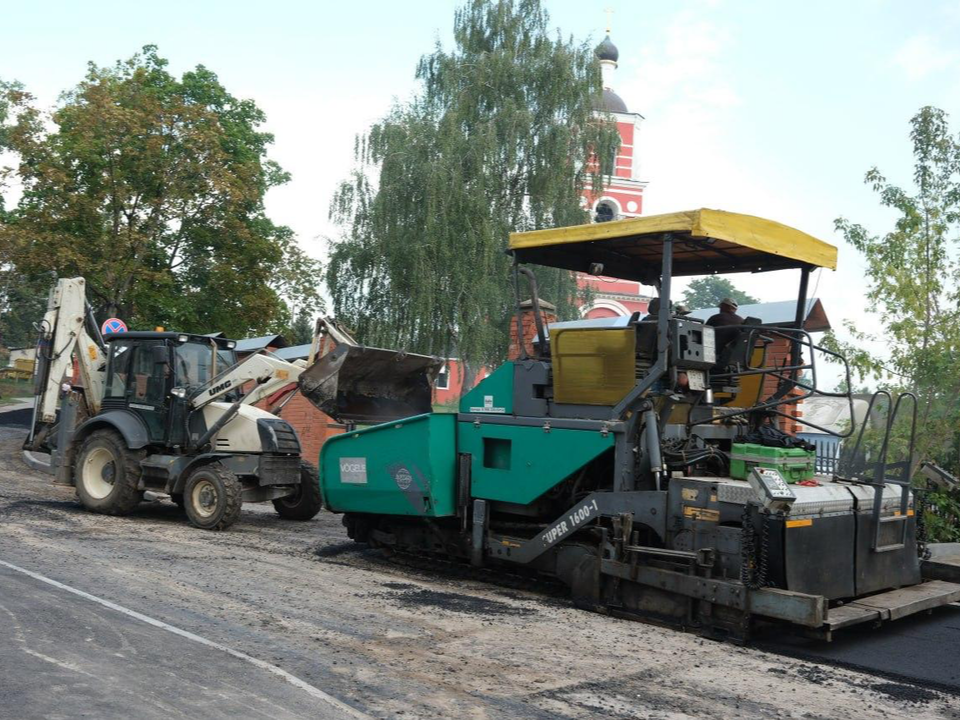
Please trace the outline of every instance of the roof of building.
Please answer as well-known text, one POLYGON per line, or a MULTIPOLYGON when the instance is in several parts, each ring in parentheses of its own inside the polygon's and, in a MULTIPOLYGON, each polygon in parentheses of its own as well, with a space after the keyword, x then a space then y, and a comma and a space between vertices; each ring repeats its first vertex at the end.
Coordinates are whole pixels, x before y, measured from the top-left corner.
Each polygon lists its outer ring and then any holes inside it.
MULTIPOLYGON (((556 306, 552 303, 543 299, 539 299, 539 306, 542 312, 545 310, 550 311, 556 311, 556 306)), ((533 299, 528 299, 520 302, 520 309, 533 309, 533 299)))
POLYGON ((287 347, 289 343, 281 334, 242 339, 237 341, 236 346, 236 351, 240 353, 245 353, 254 352, 268 347, 281 348, 287 347))
POLYGON ((602 42, 597 47, 595 51, 599 60, 607 60, 617 62, 619 57, 619 53, 618 49, 608 34, 602 42))
POLYGON ((285 347, 273 351, 275 355, 284 360, 291 361, 299 359, 308 359, 312 343, 285 347))
MULTIPOLYGON (((761 325, 782 326, 795 322, 796 316, 797 302, 793 300, 740 305, 737 311, 738 315, 743 318, 754 317, 759 319, 761 325)), ((804 328, 809 332, 817 332, 829 330, 831 326, 819 298, 808 298, 804 328)), ((711 307, 691 310, 690 317, 705 321, 711 316, 720 312, 719 307, 711 307)))
POLYGON ((608 88, 604 88, 600 100, 594 106, 594 110, 616 113, 627 113, 629 112, 625 103, 617 94, 608 88))

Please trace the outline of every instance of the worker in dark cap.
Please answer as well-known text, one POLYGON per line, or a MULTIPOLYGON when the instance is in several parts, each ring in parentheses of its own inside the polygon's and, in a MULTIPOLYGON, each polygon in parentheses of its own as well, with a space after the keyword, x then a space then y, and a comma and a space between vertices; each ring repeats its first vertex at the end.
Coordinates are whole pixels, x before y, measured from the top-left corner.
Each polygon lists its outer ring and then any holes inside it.
MULTIPOLYGON (((647 310, 648 314, 641 319, 644 321, 657 321, 661 303, 659 297, 655 297, 649 302, 647 310)), ((671 316, 676 317, 684 317, 690 314, 691 310, 684 304, 675 304, 671 301, 670 307, 671 311, 671 316)))
POLYGON ((656 297, 651 299, 647 308, 647 315, 642 319, 645 321, 656 321, 657 319, 660 307, 660 297, 656 297))
POLYGON ((722 300, 719 305, 720 312, 712 316, 708 319, 706 324, 715 327, 735 326, 743 324, 744 319, 737 314, 738 306, 737 300, 727 297, 722 300))
POLYGON ((718 355, 722 349, 732 342, 739 336, 739 332, 735 327, 744 324, 744 319, 737 314, 738 304, 736 300, 728 297, 722 300, 719 305, 720 312, 710 317, 705 324, 718 328, 715 334, 716 351, 718 355))

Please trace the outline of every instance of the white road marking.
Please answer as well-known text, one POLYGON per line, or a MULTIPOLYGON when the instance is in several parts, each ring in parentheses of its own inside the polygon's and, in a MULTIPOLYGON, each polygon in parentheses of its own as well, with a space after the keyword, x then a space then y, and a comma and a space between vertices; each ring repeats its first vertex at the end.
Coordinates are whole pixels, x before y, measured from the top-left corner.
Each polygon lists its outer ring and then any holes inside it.
POLYGON ((29 648, 23 647, 22 651, 32 656, 62 668, 68 670, 92 677, 96 677, 93 675, 85 671, 73 664, 68 662, 64 662, 35 651, 29 648))
POLYGON ((221 651, 280 677, 292 685, 304 691, 350 717, 362 720, 371 720, 371 717, 367 715, 277 666, 205 638, 91 594, 5 561, 0 560, 0 565, 118 612, 153 626, 198 643, 221 651))

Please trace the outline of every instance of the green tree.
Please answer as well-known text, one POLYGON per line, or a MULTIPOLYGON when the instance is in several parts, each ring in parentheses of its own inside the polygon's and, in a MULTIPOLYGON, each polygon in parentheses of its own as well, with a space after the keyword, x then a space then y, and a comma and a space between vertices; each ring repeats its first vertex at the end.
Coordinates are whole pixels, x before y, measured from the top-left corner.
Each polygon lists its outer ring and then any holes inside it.
MULTIPOLYGON (((581 191, 590 177, 588 161, 594 151, 601 157, 616 151, 620 139, 613 124, 592 110, 601 93, 600 69, 590 46, 551 34, 540 0, 471 0, 454 14, 454 51, 438 48, 420 60, 415 76, 422 82, 416 98, 397 105, 357 141, 357 171, 338 189, 330 214, 343 232, 332 244, 327 279, 337 316, 354 328, 362 342, 440 355, 455 354, 469 364, 499 362, 505 354, 513 299, 506 248, 509 232, 580 223, 589 219, 580 204, 581 191)), ((577 288, 571 272, 540 271, 540 295, 554 302, 563 314, 572 314, 577 288)))
MULTIPOLYGON (((835 224, 846 240, 866 258, 867 306, 883 326, 880 333, 863 332, 863 323, 845 322, 850 342, 840 342, 831 335, 827 340, 846 355, 860 378, 873 378, 884 388, 894 392, 913 391, 919 398, 916 460, 931 460, 956 473, 960 468, 960 407, 955 400, 960 392, 960 366, 956 361, 960 347, 960 274, 955 258, 960 245, 960 141, 950 133, 947 113, 925 106, 910 121, 914 160, 913 188, 904 188, 889 182, 876 167, 867 172, 865 180, 876 192, 882 205, 897 214, 892 229, 877 236, 863 226, 840 217, 835 224), (868 349, 880 345, 882 354, 868 349)), ((955 514, 949 523, 941 516, 932 517, 939 533, 960 540, 960 525, 955 514)), ((907 443, 906 423, 898 423, 892 455, 904 456, 907 443)), ((950 498, 942 497, 933 499, 947 508, 957 506, 950 498)))
POLYGON ((293 322, 285 334, 285 336, 291 345, 301 345, 310 343, 313 338, 313 334, 314 326, 310 315, 302 312, 297 314, 293 322))
POLYGON ((683 294, 683 301, 691 310, 717 307, 722 299, 730 297, 742 305, 758 303, 759 300, 736 288, 730 280, 722 276, 712 275, 691 281, 683 294))
POLYGON ((258 129, 266 117, 253 101, 233 98, 209 69, 199 66, 175 79, 153 46, 146 46, 140 54, 110 67, 89 66, 84 80, 62 95, 57 108, 48 114, 36 107, 34 98, 15 82, 0 86, 0 150, 11 151, 18 161, 15 168, 4 168, 0 182, 16 179, 23 190, 21 199, 0 221, 0 244, 5 248, 4 267, 30 283, 50 275, 86 277, 89 300, 100 313, 122 315, 136 327, 167 326, 189 331, 221 330, 234 337, 286 327, 292 317, 282 295, 294 293, 301 304, 316 305, 320 267, 301 252, 289 228, 276 225, 264 212, 263 199, 267 189, 286 182, 289 176, 266 155, 274 137, 258 129))

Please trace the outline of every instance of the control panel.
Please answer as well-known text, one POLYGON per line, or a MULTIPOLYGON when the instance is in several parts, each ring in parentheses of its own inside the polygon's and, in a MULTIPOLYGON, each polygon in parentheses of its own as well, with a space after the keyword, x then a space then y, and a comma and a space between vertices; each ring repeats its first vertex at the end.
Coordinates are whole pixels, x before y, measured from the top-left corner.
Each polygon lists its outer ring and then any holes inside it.
POLYGON ((671 358, 673 366, 684 369, 710 369, 716 362, 716 348, 714 328, 697 321, 682 319, 674 319, 671 323, 671 358))
POLYGON ((796 499, 795 494, 777 470, 763 467, 754 467, 748 477, 748 481, 765 509, 772 512, 788 511, 796 499))

